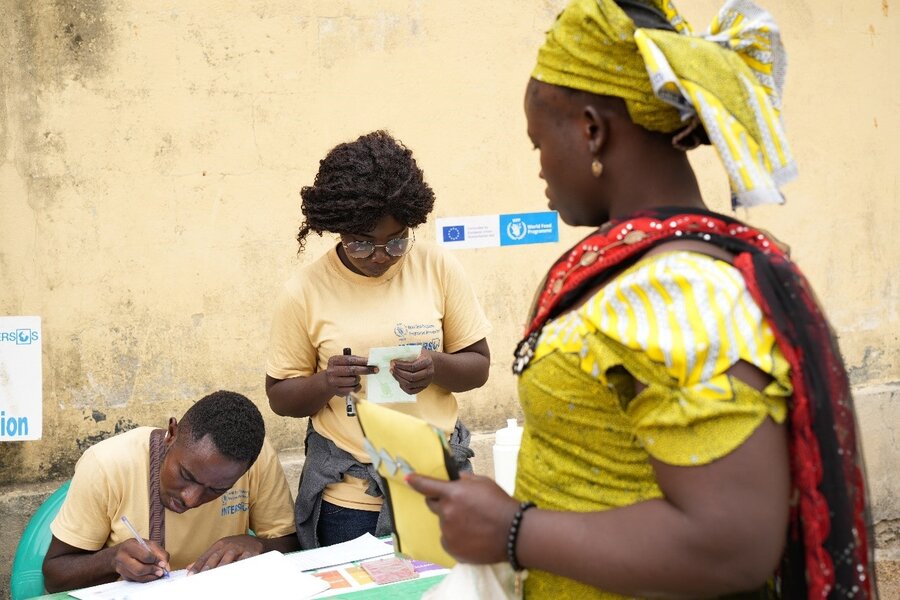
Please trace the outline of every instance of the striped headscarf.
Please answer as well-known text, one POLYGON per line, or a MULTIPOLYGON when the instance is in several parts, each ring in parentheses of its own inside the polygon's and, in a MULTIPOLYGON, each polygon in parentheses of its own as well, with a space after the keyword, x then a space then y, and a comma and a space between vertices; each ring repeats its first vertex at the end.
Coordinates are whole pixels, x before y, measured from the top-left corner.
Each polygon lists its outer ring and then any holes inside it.
POLYGON ((747 0, 728 0, 704 36, 696 36, 670 0, 572 0, 548 33, 532 75, 538 81, 597 94, 623 98, 633 122, 655 132, 687 132, 700 124, 721 158, 729 177, 733 207, 784 202, 778 188, 796 176, 796 167, 789 149, 780 116, 786 58, 777 26, 770 15, 747 0))

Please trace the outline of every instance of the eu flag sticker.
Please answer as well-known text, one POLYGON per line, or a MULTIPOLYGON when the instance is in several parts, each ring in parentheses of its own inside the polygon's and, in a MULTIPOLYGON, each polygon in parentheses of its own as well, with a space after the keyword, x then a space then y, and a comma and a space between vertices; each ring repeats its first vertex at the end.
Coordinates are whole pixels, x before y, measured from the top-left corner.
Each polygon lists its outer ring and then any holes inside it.
POLYGON ((500 214, 500 246, 557 242, 559 239, 558 214, 554 211, 531 213, 509 214, 500 214))
POLYGON ((463 241, 466 239, 465 234, 465 225, 453 225, 451 226, 444 226, 442 229, 443 242, 454 242, 463 241))

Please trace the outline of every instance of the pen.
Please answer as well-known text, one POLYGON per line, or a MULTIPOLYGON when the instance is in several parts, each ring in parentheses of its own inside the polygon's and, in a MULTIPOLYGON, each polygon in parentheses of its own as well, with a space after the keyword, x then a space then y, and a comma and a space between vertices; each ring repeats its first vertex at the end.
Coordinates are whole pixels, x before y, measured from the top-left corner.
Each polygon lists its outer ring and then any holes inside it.
MULTIPOLYGON (((152 554, 154 554, 150 548, 136 529, 124 514, 121 518, 121 520, 125 526, 129 529, 136 541, 146 550, 152 554)), ((163 577, 169 577, 169 571, 164 568, 163 569, 164 572, 163 577)))
MULTIPOLYGON (((348 417, 352 417, 356 415, 355 410, 353 403, 351 394, 346 394, 346 413, 348 417)), ((351 348, 343 348, 343 355, 348 356, 352 354, 351 348)))

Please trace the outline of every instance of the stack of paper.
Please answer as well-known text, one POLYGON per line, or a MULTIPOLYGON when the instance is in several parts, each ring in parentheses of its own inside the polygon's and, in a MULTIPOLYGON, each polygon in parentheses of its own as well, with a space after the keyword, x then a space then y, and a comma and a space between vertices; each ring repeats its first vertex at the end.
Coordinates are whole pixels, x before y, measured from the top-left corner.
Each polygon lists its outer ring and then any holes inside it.
POLYGON ((276 550, 189 576, 184 570, 173 572, 170 577, 149 583, 117 582, 68 593, 82 600, 149 600, 164 597, 168 600, 194 600, 211 597, 288 598, 302 599, 309 598, 329 588, 329 584, 321 579, 302 572, 284 555, 276 550))
POLYGON ((355 539, 341 543, 286 555, 299 571, 310 571, 378 557, 395 554, 393 546, 379 540, 371 534, 367 533, 355 539))

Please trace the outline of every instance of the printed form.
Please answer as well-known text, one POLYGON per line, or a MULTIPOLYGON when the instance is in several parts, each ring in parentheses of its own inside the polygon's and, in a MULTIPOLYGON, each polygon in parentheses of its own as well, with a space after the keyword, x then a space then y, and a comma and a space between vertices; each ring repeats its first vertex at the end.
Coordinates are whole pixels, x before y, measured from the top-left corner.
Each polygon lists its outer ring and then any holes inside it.
POLYGON ((368 364, 378 366, 379 372, 372 375, 367 375, 366 388, 366 400, 375 403, 387 403, 416 402, 416 395, 408 394, 401 389, 399 384, 390 371, 391 360, 414 361, 420 354, 423 346, 419 344, 402 346, 369 348, 368 364))

